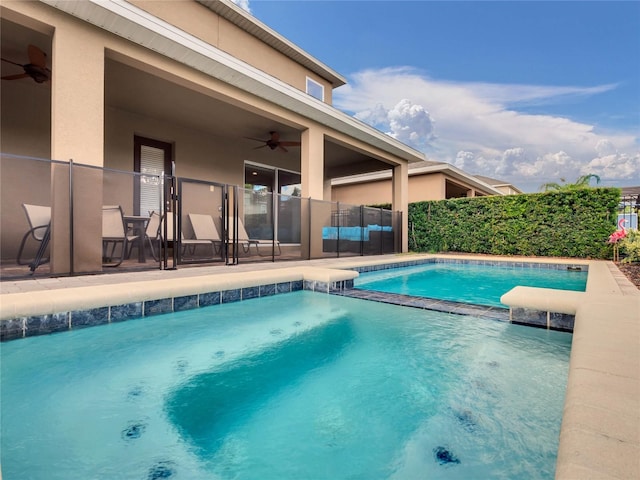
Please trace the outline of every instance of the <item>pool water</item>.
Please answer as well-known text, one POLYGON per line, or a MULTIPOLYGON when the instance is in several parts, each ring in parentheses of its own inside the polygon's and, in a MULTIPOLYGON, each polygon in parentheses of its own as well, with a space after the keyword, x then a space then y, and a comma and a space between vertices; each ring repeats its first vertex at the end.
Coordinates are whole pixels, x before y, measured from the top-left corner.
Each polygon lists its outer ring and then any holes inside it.
POLYGON ((539 268, 491 266, 447 263, 431 263, 417 266, 381 270, 373 272, 361 273, 354 283, 356 288, 392 293, 410 295, 489 306, 504 306, 499 298, 517 285, 579 291, 585 291, 588 272, 539 268))
POLYGON ((553 478, 572 335, 470 317, 407 308, 303 291, 4 343, 1 349, 1 454, 3 479, 82 479, 97 478, 150 479, 384 479, 553 478))

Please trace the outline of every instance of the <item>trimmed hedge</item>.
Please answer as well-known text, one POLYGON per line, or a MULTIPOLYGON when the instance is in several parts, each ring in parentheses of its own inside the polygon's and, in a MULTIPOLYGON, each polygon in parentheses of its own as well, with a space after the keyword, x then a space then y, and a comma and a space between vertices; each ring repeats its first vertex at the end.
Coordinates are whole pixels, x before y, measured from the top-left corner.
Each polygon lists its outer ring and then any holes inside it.
POLYGON ((547 256, 586 258, 611 258, 612 248, 606 243, 609 235, 615 230, 616 213, 621 191, 615 188, 586 188, 578 190, 502 196, 478 197, 411 203, 409 207, 409 250, 420 252, 458 252, 503 255, 547 256))

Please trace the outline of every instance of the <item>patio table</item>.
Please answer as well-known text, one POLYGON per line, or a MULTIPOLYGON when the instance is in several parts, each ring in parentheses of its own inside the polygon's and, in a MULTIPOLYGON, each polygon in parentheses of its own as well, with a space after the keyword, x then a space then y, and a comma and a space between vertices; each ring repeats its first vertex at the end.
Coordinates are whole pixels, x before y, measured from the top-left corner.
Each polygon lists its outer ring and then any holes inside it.
POLYGON ((146 258, 145 254, 144 241, 146 233, 146 226, 150 218, 149 216, 129 215, 124 215, 123 218, 127 225, 138 238, 134 241, 137 243, 138 251, 138 263, 146 263, 146 258))

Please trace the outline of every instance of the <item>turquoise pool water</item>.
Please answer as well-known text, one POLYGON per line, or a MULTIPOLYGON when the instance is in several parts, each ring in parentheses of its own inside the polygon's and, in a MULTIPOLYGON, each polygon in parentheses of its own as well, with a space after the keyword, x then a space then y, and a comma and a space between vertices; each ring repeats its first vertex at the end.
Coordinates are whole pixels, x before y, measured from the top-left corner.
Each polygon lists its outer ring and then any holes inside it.
POLYGON ((517 285, 579 291, 585 291, 588 272, 573 271, 541 268, 507 267, 446 263, 430 263, 422 265, 363 273, 355 280, 355 287, 370 290, 440 299, 489 306, 505 306, 499 301, 502 295, 517 285))
POLYGON ((386 479, 553 478, 571 342, 570 334, 303 291, 287 294, 9 342, 1 345, 1 455, 3 479, 268 479, 386 479))

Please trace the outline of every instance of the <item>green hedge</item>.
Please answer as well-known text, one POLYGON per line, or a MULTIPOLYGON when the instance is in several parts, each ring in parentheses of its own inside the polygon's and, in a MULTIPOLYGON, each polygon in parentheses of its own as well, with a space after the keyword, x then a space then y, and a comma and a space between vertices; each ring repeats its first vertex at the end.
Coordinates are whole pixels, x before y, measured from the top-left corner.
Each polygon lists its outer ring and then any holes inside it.
POLYGON ((459 252, 504 255, 549 256, 585 258, 611 258, 612 248, 606 242, 608 237, 615 229, 616 210, 620 197, 620 190, 615 188, 586 188, 570 191, 502 196, 480 197, 420 202, 409 204, 409 250, 420 252, 459 252))

